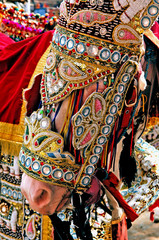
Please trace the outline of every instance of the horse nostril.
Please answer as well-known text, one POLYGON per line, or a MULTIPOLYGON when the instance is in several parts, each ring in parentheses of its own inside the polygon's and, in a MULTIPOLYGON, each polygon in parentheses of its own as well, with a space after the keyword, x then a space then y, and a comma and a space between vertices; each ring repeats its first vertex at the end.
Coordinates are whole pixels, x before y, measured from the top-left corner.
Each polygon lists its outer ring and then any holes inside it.
POLYGON ((43 206, 47 204, 48 204, 49 200, 50 201, 49 197, 49 193, 45 190, 39 190, 37 194, 35 194, 34 199, 33 198, 34 203, 38 204, 39 206, 43 206))
POLYGON ((48 193, 44 190, 42 190, 42 191, 38 198, 40 199, 38 200, 43 200, 47 194, 48 193))

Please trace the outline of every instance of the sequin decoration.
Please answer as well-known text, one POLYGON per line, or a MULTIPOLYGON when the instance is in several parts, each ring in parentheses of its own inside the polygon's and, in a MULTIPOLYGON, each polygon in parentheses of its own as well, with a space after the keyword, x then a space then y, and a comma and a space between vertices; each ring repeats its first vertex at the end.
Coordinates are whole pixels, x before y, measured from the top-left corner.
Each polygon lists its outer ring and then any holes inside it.
POLYGON ((90 165, 88 165, 85 170, 86 174, 91 175, 93 174, 95 169, 94 166, 90 165))
POLYGON ((69 50, 72 50, 74 47, 75 43, 74 39, 72 39, 70 38, 67 42, 67 44, 66 45, 69 50))
POLYGON ((95 164, 98 162, 99 158, 99 156, 95 155, 91 156, 91 157, 89 161, 90 163, 94 165, 95 164))
MULTIPOLYGON (((100 11, 92 10, 91 11, 85 10, 81 10, 83 11, 79 11, 71 16, 68 20, 67 22, 69 25, 75 22, 78 23, 82 24, 81 25, 86 27, 94 25, 95 23, 99 23, 102 24, 110 22, 116 18, 116 14, 101 13, 100 11)), ((102 1, 99 3, 103 4, 102 1)))
POLYGON ((109 115, 106 117, 106 123, 107 125, 111 125, 114 119, 113 116, 109 115))
POLYGON ((105 144, 107 139, 106 138, 105 136, 99 136, 97 141, 98 141, 99 146, 100 145, 104 145, 105 144))
POLYGON ((88 186, 90 184, 91 178, 88 176, 84 176, 81 180, 81 184, 84 186, 88 186))
POLYGON ((111 129, 110 126, 105 126, 103 127, 102 128, 102 133, 105 135, 109 134, 111 129))
POLYGON ((64 179, 67 181, 72 181, 74 178, 74 174, 71 172, 66 172, 64 175, 64 179))
POLYGON ((152 5, 148 8, 148 14, 149 12, 150 16, 157 16, 158 15, 159 9, 156 7, 158 6, 152 5))
POLYGON ((26 167, 30 167, 30 166, 32 162, 31 157, 27 157, 25 161, 25 163, 26 167))
POLYGON ((63 171, 61 169, 57 169, 55 170, 54 170, 52 174, 53 178, 57 179, 61 179, 63 175, 63 171))
POLYGON ((96 154, 101 154, 103 149, 103 147, 99 146, 95 146, 93 150, 93 153, 96 154))
POLYGON ((101 50, 99 55, 101 59, 105 61, 109 59, 110 55, 110 50, 108 49, 103 49, 101 50))
MULTIPOLYGON (((89 159, 86 165, 85 170, 86 172, 87 164, 90 163, 94 165, 98 162, 98 158, 101 154, 103 150, 103 146, 108 140, 113 128, 118 115, 122 108, 121 101, 123 102, 126 96, 125 93, 125 89, 127 89, 131 82, 136 72, 137 66, 135 62, 129 62, 123 63, 123 65, 115 80, 115 86, 112 86, 112 89, 106 94, 107 101, 109 101, 108 108, 106 106, 105 99, 101 93, 94 93, 89 96, 82 107, 79 112, 74 115, 72 120, 73 126, 73 144, 75 148, 83 150, 82 154, 85 158, 88 155, 87 151, 90 151, 89 146, 93 146, 91 154, 89 153, 89 159), (92 127, 96 127, 96 131, 92 136, 90 133, 92 127), (82 130, 80 137, 77 134, 77 129, 81 128, 82 130), (86 111, 85 115, 82 113, 86 111), (98 138, 96 136, 98 132, 98 138), (90 125, 90 120, 91 122, 91 128, 90 125), (100 122, 100 125, 97 123, 100 122)), ((81 180, 80 184, 83 184, 81 180)))
POLYGON ((48 56, 47 56, 45 68, 47 69, 45 70, 49 70, 48 71, 52 69, 55 65, 56 60, 55 56, 51 51, 48 56))
POLYGON ((120 53, 116 51, 115 50, 111 56, 112 63, 113 62, 115 62, 116 63, 120 61, 121 57, 120 53))
MULTIPOLYGON (((32 165, 32 170, 35 171, 39 171, 40 169, 40 163, 38 161, 34 161, 32 165)), ((26 167, 27 167, 27 166, 26 165, 26 167)))
POLYGON ((84 53, 86 49, 84 43, 81 42, 77 44, 76 49, 77 53, 79 54, 83 54, 84 53))
POLYGON ((40 127, 43 129, 50 129, 51 125, 50 127, 50 119, 46 117, 47 118, 42 118, 40 122, 40 127))
POLYGON ((60 44, 61 46, 65 46, 66 42, 66 36, 64 35, 60 37, 60 44))
POLYGON ((97 46, 93 45, 92 45, 90 46, 89 46, 88 50, 88 54, 92 57, 94 57, 98 55, 98 51, 99 51, 97 46))
POLYGON ((147 16, 146 16, 142 18, 141 23, 142 27, 146 29, 150 27, 151 21, 151 19, 147 16))
POLYGON ((43 175, 48 176, 52 173, 51 172, 52 169, 50 165, 45 164, 42 168, 42 170, 41 170, 43 175))

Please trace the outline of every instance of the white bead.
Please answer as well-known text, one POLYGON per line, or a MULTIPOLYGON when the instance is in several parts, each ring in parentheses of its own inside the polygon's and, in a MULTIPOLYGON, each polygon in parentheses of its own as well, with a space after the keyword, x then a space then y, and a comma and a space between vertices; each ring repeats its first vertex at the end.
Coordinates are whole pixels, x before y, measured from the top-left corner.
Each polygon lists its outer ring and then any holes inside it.
POLYGON ((88 50, 88 54, 91 56, 96 56, 98 54, 98 50, 99 51, 97 46, 90 46, 88 50))
POLYGON ((55 90, 53 91, 57 93, 59 90, 59 88, 56 84, 53 89, 55 90))
POLYGON ((63 82, 64 81, 60 80, 58 82, 59 87, 62 88, 63 86, 63 82))

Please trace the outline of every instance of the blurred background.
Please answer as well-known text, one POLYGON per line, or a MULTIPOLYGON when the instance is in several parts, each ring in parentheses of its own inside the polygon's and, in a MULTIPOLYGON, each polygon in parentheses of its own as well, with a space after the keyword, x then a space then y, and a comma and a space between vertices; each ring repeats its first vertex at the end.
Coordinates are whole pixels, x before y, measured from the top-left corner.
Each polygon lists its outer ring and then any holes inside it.
POLYGON ((7 7, 8 8, 17 6, 19 9, 25 9, 23 10, 29 14, 32 13, 37 13, 41 15, 46 15, 44 14, 48 13, 50 18, 53 16, 56 16, 58 19, 59 13, 59 6, 61 1, 59 0, 24 0, 18 0, 20 1, 14 0, 5 1, 7 0, 1 0, 0 3, 2 3, 6 5, 7 7))

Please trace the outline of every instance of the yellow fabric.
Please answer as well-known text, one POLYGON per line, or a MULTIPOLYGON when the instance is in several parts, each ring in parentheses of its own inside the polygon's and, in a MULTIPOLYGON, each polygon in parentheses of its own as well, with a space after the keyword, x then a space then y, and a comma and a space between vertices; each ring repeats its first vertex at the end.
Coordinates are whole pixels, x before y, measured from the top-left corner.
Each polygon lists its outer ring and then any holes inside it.
POLYGON ((51 221, 48 216, 44 215, 42 217, 42 240, 50 240, 54 239, 52 237, 52 225, 51 221))

